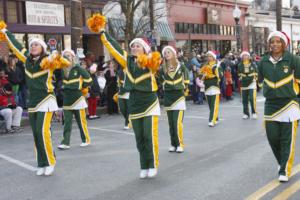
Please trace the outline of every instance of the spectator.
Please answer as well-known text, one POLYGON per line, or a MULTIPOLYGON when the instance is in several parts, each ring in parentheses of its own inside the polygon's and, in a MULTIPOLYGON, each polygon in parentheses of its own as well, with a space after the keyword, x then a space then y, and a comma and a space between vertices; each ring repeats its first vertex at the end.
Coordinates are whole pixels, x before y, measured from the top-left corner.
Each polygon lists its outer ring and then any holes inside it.
POLYGON ((227 100, 232 100, 233 88, 233 83, 231 71, 231 68, 227 67, 224 74, 226 86, 226 91, 225 95, 227 100))
POLYGON ((201 75, 196 78, 197 94, 197 100, 199 101, 195 102, 200 105, 204 104, 203 103, 205 88, 204 82, 201 75))
POLYGON ((6 132, 8 133, 12 133, 22 131, 20 127, 20 125, 22 114, 23 109, 16 104, 13 94, 12 87, 10 84, 7 84, 0 88, 0 115, 2 115, 5 121, 6 125, 6 132))
POLYGON ((0 88, 9 83, 7 79, 7 75, 5 74, 5 70, 0 68, 0 88))
POLYGON ((192 66, 192 68, 189 72, 189 89, 191 93, 193 102, 196 103, 197 103, 196 88, 196 84, 195 80, 197 75, 197 71, 196 66, 192 66))
POLYGON ((7 67, 6 69, 6 73, 8 76, 8 80, 12 87, 13 93, 15 97, 16 101, 17 102, 18 102, 18 98, 17 95, 19 90, 19 86, 23 78, 22 77, 22 72, 19 67, 18 69, 16 63, 17 65, 18 60, 15 55, 10 55, 8 59, 7 67))
POLYGON ((113 97, 117 92, 117 66, 116 62, 112 60, 108 63, 108 67, 109 67, 105 74, 106 82, 107 100, 107 108, 108 114, 111 114, 118 113, 118 106, 115 101, 114 103, 113 97))
POLYGON ((97 74, 97 81, 100 88, 100 103, 99 101, 100 106, 104 106, 104 102, 105 96, 104 91, 106 83, 106 78, 105 80, 104 72, 102 71, 98 71, 97 74))
POLYGON ((196 68, 200 68, 201 66, 201 65, 198 60, 197 57, 197 55, 194 51, 192 54, 192 58, 190 62, 191 66, 196 66, 196 68))
POLYGON ((89 71, 91 75, 93 82, 90 88, 89 92, 88 101, 88 105, 89 119, 95 119, 100 117, 96 115, 97 111, 97 101, 100 100, 100 89, 97 78, 96 73, 97 69, 97 65, 95 63, 91 66, 89 67, 89 71))

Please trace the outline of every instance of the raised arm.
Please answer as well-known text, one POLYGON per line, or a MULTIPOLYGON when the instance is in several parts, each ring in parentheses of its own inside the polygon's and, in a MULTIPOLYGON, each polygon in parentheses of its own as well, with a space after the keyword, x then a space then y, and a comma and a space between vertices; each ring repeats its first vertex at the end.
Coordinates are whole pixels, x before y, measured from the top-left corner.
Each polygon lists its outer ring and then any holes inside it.
POLYGON ((25 63, 27 58, 29 54, 29 53, 15 38, 11 32, 6 29, 6 24, 2 21, 0 21, 0 26, 1 38, 6 41, 9 47, 18 58, 21 62, 25 63))
POLYGON ((103 30, 102 30, 100 34, 101 34, 101 40, 103 44, 108 50, 110 53, 117 61, 121 66, 122 68, 126 68, 127 66, 127 52, 121 48, 121 47, 118 43, 118 42, 113 39, 115 38, 113 38, 103 30))
POLYGON ((126 68, 127 66, 127 52, 123 50, 119 44, 110 36, 105 31, 106 21, 106 17, 98 13, 99 14, 95 14, 87 20, 87 25, 91 32, 98 33, 100 33, 101 37, 101 40, 103 44, 117 61, 120 64, 122 68, 126 68))

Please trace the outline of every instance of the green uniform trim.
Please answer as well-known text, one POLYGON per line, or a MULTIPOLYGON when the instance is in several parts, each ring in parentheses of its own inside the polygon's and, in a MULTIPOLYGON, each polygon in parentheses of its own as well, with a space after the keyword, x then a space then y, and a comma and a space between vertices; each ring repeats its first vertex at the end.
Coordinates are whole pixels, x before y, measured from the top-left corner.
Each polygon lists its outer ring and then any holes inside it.
POLYGON ((238 74, 241 81, 241 83, 242 91, 244 87, 245 88, 249 87, 252 83, 256 81, 258 75, 257 70, 257 68, 255 64, 251 63, 249 63, 249 65, 242 64, 244 63, 242 61, 238 66, 238 74))

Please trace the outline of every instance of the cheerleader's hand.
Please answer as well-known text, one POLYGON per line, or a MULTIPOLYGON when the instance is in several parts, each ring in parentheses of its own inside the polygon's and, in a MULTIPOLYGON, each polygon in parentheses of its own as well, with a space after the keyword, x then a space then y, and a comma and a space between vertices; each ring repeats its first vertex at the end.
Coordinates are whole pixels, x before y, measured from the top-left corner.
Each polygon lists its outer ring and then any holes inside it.
POLYGON ((189 94, 189 89, 187 87, 184 91, 184 96, 188 96, 189 94))
POLYGON ((89 90, 88 88, 83 88, 82 87, 81 92, 84 97, 87 97, 89 90))

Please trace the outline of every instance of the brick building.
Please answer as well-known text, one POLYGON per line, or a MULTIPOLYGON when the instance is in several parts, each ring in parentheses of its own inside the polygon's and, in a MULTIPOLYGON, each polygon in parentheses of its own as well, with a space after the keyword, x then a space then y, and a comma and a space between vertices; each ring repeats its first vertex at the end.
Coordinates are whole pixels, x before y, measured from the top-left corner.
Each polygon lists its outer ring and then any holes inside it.
MULTIPOLYGON (((176 41, 172 43, 178 47, 182 47, 186 46, 190 38, 193 46, 196 45, 204 52, 213 49, 217 50, 223 54, 231 50, 236 50, 235 21, 232 14, 235 7, 235 0, 167 0, 168 20, 170 26, 176 41)), ((247 29, 245 23, 245 15, 250 3, 238 1, 238 6, 241 11, 240 23, 242 30, 242 45, 243 49, 248 49, 247 29)))
MULTIPOLYGON (((71 15, 70 0, 38 0, 34 1, 18 0, 0 0, 0 20, 4 20, 7 24, 9 29, 24 46, 28 46, 28 41, 34 37, 39 37, 47 42, 51 41, 55 43, 58 50, 71 47, 71 15)), ((97 1, 99 0, 82 0, 83 31, 83 42, 85 51, 89 51, 94 52, 97 57, 103 55, 103 48, 99 40, 99 36, 93 35, 89 31, 85 25, 86 19, 96 12, 101 12, 107 1, 105 0, 97 1)), ((0 56, 8 53, 8 49, 5 43, 0 43, 0 56)))

